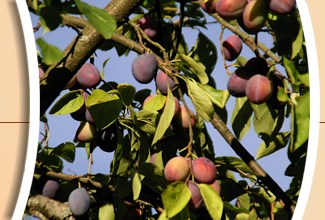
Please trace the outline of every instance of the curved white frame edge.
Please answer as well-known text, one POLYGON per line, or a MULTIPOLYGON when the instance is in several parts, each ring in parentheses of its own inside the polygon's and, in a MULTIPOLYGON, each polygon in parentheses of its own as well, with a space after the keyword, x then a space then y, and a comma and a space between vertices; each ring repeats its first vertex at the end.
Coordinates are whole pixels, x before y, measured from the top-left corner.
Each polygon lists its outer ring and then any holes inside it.
MULTIPOLYGON (((19 194, 12 219, 22 219, 31 186, 35 165, 37 149, 37 145, 39 125, 39 116, 40 112, 39 107, 39 81, 37 73, 38 69, 37 65, 36 48, 31 21, 26 3, 24 0, 16 0, 23 31, 28 64, 29 80, 29 96, 30 104, 29 109, 30 113, 29 118, 29 126, 28 143, 23 177, 19 194)), ((309 71, 310 75, 310 98, 310 108, 313 112, 310 116, 310 126, 313 130, 309 129, 309 139, 305 169, 313 172, 304 172, 301 190, 295 211, 292 220, 302 219, 308 200, 313 178, 317 155, 319 132, 319 124, 320 116, 319 73, 316 47, 314 34, 311 20, 306 1, 302 0, 297 0, 297 4, 301 18, 304 34, 306 39, 309 71)))
POLYGON ((12 219, 22 220, 30 191, 33 176, 34 172, 35 164, 37 154, 38 136, 39 126, 40 104, 39 78, 38 74, 38 63, 36 53, 36 45, 33 32, 32 24, 27 5, 25 0, 16 0, 16 3, 20 17, 21 25, 23 32, 25 47, 27 58, 29 78, 29 118, 28 141, 23 175, 19 193, 16 204, 12 219))
POLYGON ((293 216, 293 220, 303 219, 303 215, 304 215, 311 189, 316 164, 319 134, 320 110, 320 97, 319 72, 317 54, 315 38, 312 23, 307 4, 305 0, 296 0, 300 15, 303 28, 304 34, 306 41, 306 48, 307 52, 309 73, 310 83, 310 112, 309 135, 306 162, 304 172, 301 189, 296 207, 293 216))

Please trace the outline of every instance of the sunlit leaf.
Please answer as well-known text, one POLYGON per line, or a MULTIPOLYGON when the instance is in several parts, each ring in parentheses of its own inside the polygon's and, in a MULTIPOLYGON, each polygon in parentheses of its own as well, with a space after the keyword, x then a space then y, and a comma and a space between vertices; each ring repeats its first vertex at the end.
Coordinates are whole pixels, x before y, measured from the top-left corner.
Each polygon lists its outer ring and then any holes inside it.
POLYGON ((63 57, 63 52, 57 47, 53 45, 48 43, 44 40, 42 38, 38 38, 36 41, 40 48, 43 56, 43 62, 47 64, 47 65, 51 65, 55 64, 60 61, 63 57))
POLYGON ((81 107, 84 103, 84 100, 81 94, 81 92, 77 90, 72 90, 74 91, 71 91, 62 96, 53 106, 50 110, 49 113, 55 115, 69 114, 74 112, 81 108, 81 107))
POLYGON ((117 26, 115 19, 106 11, 105 10, 88 4, 80 1, 79 0, 75 0, 76 5, 80 11, 84 14, 90 23, 95 27, 98 32, 102 34, 105 39, 110 39, 113 34, 117 26))
POLYGON ((209 213, 213 220, 217 220, 221 219, 223 211, 223 202, 220 196, 210 185, 204 184, 200 183, 202 184, 198 184, 201 195, 205 205, 209 213))
POLYGON ((191 197, 191 193, 186 183, 181 181, 177 181, 172 183, 171 183, 167 186, 166 190, 163 191, 162 196, 162 201, 165 209, 167 213, 168 218, 171 218, 176 215, 183 210, 183 209, 188 203, 191 197))

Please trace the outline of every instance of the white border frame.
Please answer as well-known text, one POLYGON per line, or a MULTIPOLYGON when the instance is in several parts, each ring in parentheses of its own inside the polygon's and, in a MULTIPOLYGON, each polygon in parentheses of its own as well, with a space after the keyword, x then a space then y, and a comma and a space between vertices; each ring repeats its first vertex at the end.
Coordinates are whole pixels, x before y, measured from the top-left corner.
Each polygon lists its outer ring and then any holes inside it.
MULTIPOLYGON (((29 80, 29 109, 30 113, 29 118, 29 128, 27 152, 23 177, 14 213, 12 219, 22 219, 30 190, 35 166, 37 151, 39 124, 39 118, 40 112, 39 108, 40 104, 39 93, 39 80, 37 72, 38 70, 38 64, 36 54, 36 45, 33 32, 32 31, 33 29, 28 9, 25 0, 16 0, 23 31, 28 64, 29 80)), ((315 169, 317 154, 319 135, 320 107, 320 100, 319 73, 316 47, 314 34, 311 19, 306 1, 302 0, 296 0, 300 15, 307 46, 306 45, 307 50, 310 80, 310 98, 310 109, 312 112, 310 115, 310 120, 309 139, 305 169, 301 190, 296 208, 292 220, 302 219, 308 201, 315 169)))
POLYGON ((16 0, 16 4, 18 9, 23 32, 26 53, 27 55, 29 79, 29 118, 28 141, 24 171, 19 193, 16 205, 12 218, 13 219, 22 220, 24 212, 27 202, 31 187, 34 172, 35 164, 37 153, 39 124, 40 112, 40 92, 39 87, 38 64, 36 50, 36 45, 31 20, 26 2, 27 1, 21 0, 16 0))

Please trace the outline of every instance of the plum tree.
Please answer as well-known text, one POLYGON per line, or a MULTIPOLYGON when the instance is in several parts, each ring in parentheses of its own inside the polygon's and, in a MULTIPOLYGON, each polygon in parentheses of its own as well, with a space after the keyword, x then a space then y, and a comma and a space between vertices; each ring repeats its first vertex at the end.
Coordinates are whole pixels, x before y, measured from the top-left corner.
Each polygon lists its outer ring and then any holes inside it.
POLYGON ((264 103, 271 97, 273 91, 273 87, 272 84, 269 79, 265 76, 258 74, 256 74, 249 79, 246 86, 246 90, 245 90, 248 100, 255 104, 259 104, 264 103))
POLYGON ((256 33, 261 30, 261 28, 265 25, 266 19, 267 21, 268 8, 266 0, 250 0, 245 7, 242 16, 242 18, 240 23, 246 32, 253 34, 256 33))
POLYGON ((241 53, 242 47, 242 40, 236 35, 231 35, 224 40, 222 44, 225 58, 226 60, 231 61, 235 60, 239 55, 241 53))
POLYGON ((57 194, 58 190, 60 189, 60 185, 58 181, 50 179, 48 180, 47 180, 43 187, 42 191, 42 195, 43 195, 50 198, 54 198, 57 194))
POLYGON ((280 14, 287 14, 291 12, 292 12, 296 5, 296 1, 294 0, 270 0, 269 3, 269 8, 273 11, 280 14))
POLYGON ((79 141, 84 142, 89 142, 95 139, 97 134, 97 131, 95 126, 90 123, 86 121, 82 121, 79 126, 76 132, 75 138, 79 141))
POLYGON ((201 183, 212 183, 215 181, 216 175, 217 170, 214 163, 209 159, 205 157, 200 157, 192 161, 193 165, 192 164, 193 169, 193 174, 196 180, 201 183))
POLYGON ((133 60, 132 65, 132 73, 134 77, 139 83, 146 84, 152 81, 156 74, 157 68, 158 68, 158 64, 156 59, 153 55, 149 53, 145 53, 140 55, 133 60))
POLYGON ((68 203, 71 213, 75 216, 80 216, 86 213, 89 208, 91 203, 91 199, 88 192, 85 188, 81 187, 83 188, 78 188, 73 190, 70 194, 68 199, 68 203))
MULTIPOLYGON (((86 187, 93 202, 80 219, 98 219, 115 215, 116 219, 131 218, 126 212, 139 208, 141 219, 243 219, 290 219, 298 199, 304 168, 294 164, 304 164, 308 139, 310 85, 305 41, 298 9, 294 7, 288 15, 272 9, 270 0, 235 0, 161 1, 121 0, 107 1, 105 8, 97 8, 97 1, 27 1, 28 8, 33 15, 35 32, 44 31, 40 38, 46 37, 43 33, 65 33, 66 27, 76 32, 74 37, 68 34, 58 42, 38 43, 40 50, 37 54, 39 66, 46 70, 40 81, 41 132, 38 145, 34 179, 26 211, 27 215, 39 215, 55 219, 65 219, 54 205, 47 209, 39 209, 43 204, 35 202, 45 179, 52 178, 60 182, 60 193, 53 199, 41 197, 50 204, 54 200, 69 212, 68 195, 77 185, 86 187), (290 176, 292 182, 288 188, 281 189, 278 179, 274 180, 259 164, 254 158, 270 157, 279 149, 286 149, 289 168, 273 170, 290 176), (84 86, 76 78, 79 71, 87 61, 101 65, 100 83, 84 86), (81 124, 74 129, 67 129, 68 120, 57 121, 61 126, 52 126, 53 121, 65 114, 69 114, 81 124), (231 157, 223 154, 219 147, 232 149, 236 155, 231 157), (247 151, 244 138, 248 138, 251 145, 259 145, 247 151), (84 161, 77 157, 79 150, 85 150, 84 161), (70 140, 62 136, 60 132, 72 132, 70 140), (175 112, 165 104, 172 103, 172 96, 175 102, 175 112), (166 80, 170 83, 171 93, 166 94, 166 80), (82 103, 81 94, 91 97, 82 103), (52 138, 61 143, 54 147, 52 138), (292 166, 296 167, 294 173, 288 172, 292 166), (63 43, 68 46, 59 53, 63 43), (71 168, 72 162, 77 168, 71 168)), ((272 1, 277 6, 287 3, 272 1)))
POLYGON ((158 70, 158 72, 156 78, 156 83, 157 87, 162 94, 167 94, 167 92, 168 84, 170 89, 174 89, 176 85, 174 81, 165 73, 161 70, 158 70))
POLYGON ((217 2, 216 9, 217 13, 222 17, 225 19, 234 19, 239 18, 242 14, 246 6, 247 2, 246 0, 220 0, 217 2))
POLYGON ((93 88, 97 86, 100 82, 101 79, 100 74, 96 66, 90 63, 85 63, 78 71, 76 75, 76 79, 79 84, 82 88, 93 88))
POLYGON ((188 162, 187 159, 181 156, 177 156, 172 158, 166 163, 165 167, 164 172, 166 180, 171 181, 169 182, 178 181, 186 181, 190 174, 190 167, 188 162))

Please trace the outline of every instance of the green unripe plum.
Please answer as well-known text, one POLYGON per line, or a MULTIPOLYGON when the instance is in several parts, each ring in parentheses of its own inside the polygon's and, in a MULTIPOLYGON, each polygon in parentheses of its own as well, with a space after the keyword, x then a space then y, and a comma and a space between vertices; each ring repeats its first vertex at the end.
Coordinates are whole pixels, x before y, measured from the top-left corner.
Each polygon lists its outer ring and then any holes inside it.
POLYGON ((296 5, 296 1, 294 0, 270 0, 269 3, 269 8, 273 11, 280 14, 287 14, 291 12, 292 12, 296 5))
POLYGON ((235 19, 241 17, 243 13, 245 7, 247 3, 247 1, 245 0, 219 0, 216 6, 217 13, 223 18, 227 20, 235 19))
POLYGON ((59 190, 60 186, 59 182, 55 180, 48 180, 44 185, 42 191, 42 195, 50 198, 54 198, 57 194, 58 190, 59 190))
POLYGON ((179 110, 175 117, 179 123, 183 128, 187 129, 191 126, 189 125, 194 126, 196 123, 196 119, 194 114, 192 110, 190 108, 189 111, 191 116, 189 120, 188 114, 184 105, 180 105, 179 108, 179 110))
POLYGON ((176 181, 186 181, 186 180, 190 174, 190 167, 188 162, 186 158, 181 156, 178 156, 171 158, 166 164, 164 171, 165 179, 171 182, 176 181))
POLYGON ((154 55, 153 55, 149 53, 145 53, 140 55, 133 60, 132 65, 132 73, 134 77, 138 82, 143 84, 147 84, 152 81, 156 74, 156 72, 158 67, 158 63, 154 55))
POLYGON ((258 32, 264 26, 267 19, 268 11, 267 0, 250 0, 245 7, 244 12, 243 10, 242 22, 238 23, 242 24, 242 28, 247 32, 251 34, 254 34, 258 32))
POLYGON ((159 70, 156 77, 156 83, 157 87, 162 94, 167 94, 168 85, 169 83, 169 88, 172 89, 176 87, 175 83, 167 74, 160 70, 159 70))
POLYGON ((196 183, 190 180, 187 183, 189 190, 190 188, 191 194, 191 198, 189 202, 190 208, 195 209, 199 209, 202 205, 203 201, 199 188, 196 184, 196 183))
POLYGON ((240 67, 233 72, 229 78, 227 86, 227 88, 230 94, 235 97, 243 97, 247 94, 245 92, 247 83, 249 79, 254 73, 247 68, 243 67, 240 67))
POLYGON ((273 87, 272 84, 269 79, 265 76, 258 74, 256 74, 249 79, 246 86, 246 95, 249 101, 255 104, 261 104, 266 102, 271 96, 273 91, 273 87))
POLYGON ((219 0, 209 0, 205 2, 204 0, 199 0, 199 4, 201 8, 205 11, 210 14, 213 14, 217 12, 217 5, 218 1, 221 1, 219 0))
POLYGON ((194 160, 193 159, 192 165, 194 178, 200 183, 203 183, 210 184, 214 182, 216 178, 216 174, 217 170, 214 163, 209 159, 205 157, 200 157, 194 160))
POLYGON ((226 60, 231 61, 235 60, 238 57, 242 50, 242 40, 235 34, 228 37, 224 40, 222 44, 225 58, 226 60))
POLYGON ((91 199, 89 195, 87 190, 84 188, 77 188, 71 192, 68 199, 68 203, 71 213, 75 216, 80 216, 86 213, 90 207, 91 199))
POLYGON ((81 142, 88 142, 92 141, 96 138, 97 130, 96 132, 96 127, 90 123, 86 121, 82 121, 84 122, 81 122, 76 132, 76 139, 81 142))
POLYGON ((85 63, 78 71, 76 74, 76 79, 79 84, 82 88, 93 88, 97 86, 100 82, 101 81, 101 77, 97 67, 90 63, 85 63))

